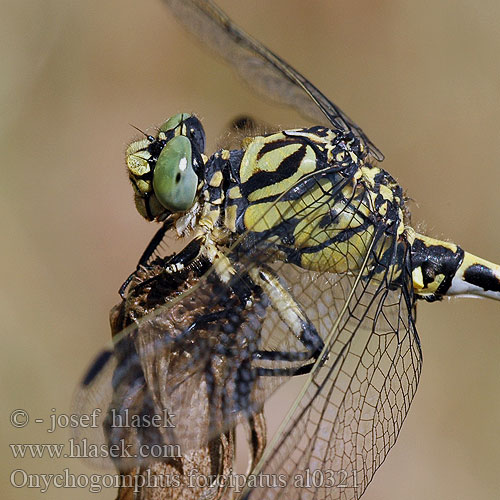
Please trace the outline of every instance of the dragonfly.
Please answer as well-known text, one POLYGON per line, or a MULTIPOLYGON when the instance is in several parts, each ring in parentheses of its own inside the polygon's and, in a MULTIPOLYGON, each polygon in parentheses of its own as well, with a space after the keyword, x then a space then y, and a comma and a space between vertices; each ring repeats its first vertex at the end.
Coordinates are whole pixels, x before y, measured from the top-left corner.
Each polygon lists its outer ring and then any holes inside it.
MULTIPOLYGON (((437 302, 446 296, 500 299, 500 266, 464 251, 460 246, 421 234, 412 229, 406 196, 394 178, 380 166, 384 157, 361 128, 301 74, 233 23, 211 0, 163 0, 184 25, 223 56, 260 91, 311 116, 317 125, 246 137, 236 149, 220 149, 208 157, 205 153, 205 133, 199 118, 186 112, 174 115, 156 130, 127 147, 126 162, 138 212, 147 220, 162 224, 141 258, 138 267, 121 288, 129 321, 121 322, 112 345, 102 351, 86 373, 75 399, 80 413, 90 413, 93 407, 103 408, 105 439, 114 444, 123 436, 111 417, 137 417, 134 429, 134 451, 152 443, 178 447, 184 454, 205 449, 213 440, 230 434, 241 421, 252 427, 270 395, 285 381, 300 377, 304 384, 271 439, 251 455, 251 469, 239 498, 292 499, 359 499, 396 441, 416 391, 422 367, 422 350, 415 323, 417 301, 437 302), (182 251, 160 258, 156 256, 160 243, 170 236, 187 239, 182 251), (176 422, 151 429, 152 419, 171 410, 176 422), (146 308, 143 289, 157 298, 146 308), (169 284, 165 293, 162 279, 169 284)), ((115 464, 121 472, 137 464, 146 469, 156 456, 136 452, 130 461, 116 456, 115 464)), ((219 498, 220 491, 206 491, 207 498, 219 498)))

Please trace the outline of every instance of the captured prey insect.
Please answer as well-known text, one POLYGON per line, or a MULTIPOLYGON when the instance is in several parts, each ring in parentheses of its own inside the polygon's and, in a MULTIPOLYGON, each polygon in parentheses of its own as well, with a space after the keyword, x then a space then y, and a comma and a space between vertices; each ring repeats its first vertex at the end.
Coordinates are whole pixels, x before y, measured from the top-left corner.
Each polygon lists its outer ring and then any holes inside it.
MULTIPOLYGON (((217 404, 209 404, 206 387, 200 380, 200 374, 205 378, 210 371, 214 384, 224 384, 228 373, 239 368, 241 355, 247 350, 242 348, 239 356, 229 357, 213 348, 223 344, 212 326, 214 315, 225 324, 225 334, 232 328, 240 332, 250 327, 250 332, 258 332, 265 308, 264 297, 252 291, 253 308, 241 308, 239 300, 229 288, 222 289, 217 279, 208 279, 198 293, 192 294, 188 303, 182 301, 159 312, 157 308, 196 286, 209 267, 208 262, 173 273, 165 273, 165 267, 169 266, 168 258, 151 260, 146 268, 138 270, 132 279, 125 299, 111 311, 112 334, 117 335, 126 327, 134 328, 134 345, 127 350, 126 344, 131 338, 130 334, 123 339, 118 351, 125 354, 124 363, 118 365, 119 377, 131 377, 131 381, 143 393, 128 400, 132 405, 126 403, 130 388, 127 384, 119 384, 126 392, 114 391, 111 408, 120 409, 117 415, 130 418, 143 414, 140 420, 144 423, 145 409, 154 407, 156 397, 170 406, 177 398, 175 387, 180 380, 183 396, 189 397, 193 407, 190 417, 198 427, 208 419, 216 419, 217 404), (204 374, 193 372, 190 380, 186 380, 186 370, 189 366, 189 356, 196 365, 204 358, 206 365, 204 374), (147 380, 165 381, 160 393, 152 393, 147 387, 158 387, 158 383, 153 384, 137 383, 144 375, 147 380), (193 327, 196 321, 196 342, 191 338, 182 339, 182 333, 193 327), (134 370, 141 359, 142 377, 134 370), (171 341, 164 342, 163 331, 168 331, 171 341), (214 305, 212 298, 215 293, 220 300, 214 305), (149 314, 150 320, 140 321, 149 314)), ((229 477, 232 472, 235 453, 235 428, 229 428, 220 434, 212 436, 204 446, 182 452, 174 446, 166 446, 161 449, 161 459, 149 461, 146 468, 138 461, 122 456, 118 461, 120 471, 126 471, 117 498, 124 499, 141 492, 133 498, 178 498, 184 500, 202 498, 220 498, 226 490, 225 485, 219 481, 211 485, 196 480, 192 477, 229 477), (144 487, 146 475, 154 475, 147 483, 149 488, 144 487)), ((262 411, 252 415, 246 422, 250 466, 255 465, 262 453, 266 437, 265 423, 262 411)), ((146 456, 140 427, 128 425, 113 428, 108 425, 108 442, 118 444, 122 440, 128 444, 131 455, 146 456)), ((152 453, 165 440, 161 433, 172 426, 148 427, 146 440, 153 444, 152 453)), ((176 414, 172 408, 171 424, 176 426, 183 415, 176 414)))
MULTIPOLYGON (((199 119, 183 112, 167 120, 155 133, 129 145, 126 161, 138 211, 145 219, 164 223, 142 257, 139 268, 121 288, 127 302, 136 295, 137 275, 161 263, 163 275, 174 281, 185 273, 197 272, 195 282, 162 295, 156 306, 132 319, 115 338, 113 347, 103 352, 87 373, 76 401, 83 410, 99 405, 106 416, 104 427, 109 443, 115 443, 122 435, 113 427, 110 415, 124 415, 128 409, 143 423, 169 409, 175 416, 175 426, 154 431, 141 424, 135 438, 136 448, 151 443, 179 446, 182 454, 207 448, 212 441, 231 432, 238 422, 252 422, 274 389, 292 376, 304 376, 303 388, 282 419, 281 426, 261 453, 253 453, 251 474, 241 498, 359 498, 395 442, 414 395, 421 370, 422 352, 415 326, 416 300, 438 301, 446 295, 500 298, 500 267, 466 252, 457 245, 423 236, 412 229, 403 191, 391 175, 378 165, 384 158, 363 131, 304 77, 240 29, 209 0, 171 1, 166 2, 187 26, 229 58, 239 68, 252 73, 251 82, 310 113, 317 108, 327 124, 245 138, 239 149, 221 150, 205 157, 205 134, 199 119), (158 262, 152 258, 157 246, 167 233, 191 238, 183 250, 158 262), (312 470, 332 473, 313 485, 306 477, 312 470), (277 484, 259 482, 263 478, 276 478, 277 484), (201 296, 203 303, 194 307, 201 296)), ((118 457, 114 462, 122 473, 135 465, 146 471, 154 457, 139 452, 131 462, 118 457)), ((228 491, 209 490, 206 497, 217 498, 228 491)), ((158 295, 157 284, 150 289, 158 295)))

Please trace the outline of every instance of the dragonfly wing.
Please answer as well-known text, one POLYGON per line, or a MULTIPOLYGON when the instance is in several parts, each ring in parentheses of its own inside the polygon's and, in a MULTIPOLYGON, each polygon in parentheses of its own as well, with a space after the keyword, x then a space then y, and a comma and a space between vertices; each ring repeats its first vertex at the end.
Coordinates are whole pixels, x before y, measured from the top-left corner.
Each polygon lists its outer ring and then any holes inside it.
MULTIPOLYGON (((404 279, 399 287, 388 286, 391 279, 389 270, 385 277, 353 284, 353 276, 346 275, 334 281, 326 275, 310 276, 304 275, 299 282, 302 289, 294 291, 301 296, 309 316, 321 328, 323 338, 331 337, 331 342, 324 347, 330 356, 323 366, 312 373, 305 384, 303 395, 276 436, 256 472, 284 478, 284 487, 250 490, 250 498, 275 499, 359 499, 396 440, 416 390, 421 369, 422 357, 419 340, 415 327, 415 308, 410 279, 404 279), (347 293, 352 297, 346 305, 347 293)), ((408 265, 405 272, 410 273, 408 265)))
POLYGON ((359 126, 302 75, 258 41, 239 28, 219 7, 209 0, 163 0, 186 28, 227 60, 241 75, 247 83, 266 96, 291 106, 306 115, 318 124, 325 124, 355 134, 374 159, 381 161, 385 158, 359 126))
MULTIPOLYGON (((251 307, 242 308, 239 299, 209 271, 204 274, 190 269, 187 275, 181 273, 170 275, 162 272, 162 266, 158 266, 133 282, 126 300, 113 311, 112 324, 115 335, 113 345, 99 355, 86 374, 74 399, 74 412, 83 415, 91 414, 96 408, 100 410, 100 425, 97 429, 79 428, 77 438, 107 447, 125 442, 129 445, 126 455, 115 456, 113 462, 122 471, 172 457, 149 456, 147 447, 151 445, 165 445, 167 450, 184 455, 206 447, 212 441, 233 428, 241 418, 250 418, 261 410, 264 401, 281 382, 281 377, 259 377, 252 364, 252 353, 265 341, 260 338, 263 323, 267 321, 267 304, 265 298, 253 296, 249 288, 247 297, 254 302, 251 307)), ((99 457, 93 462, 102 467, 113 463, 99 457)))

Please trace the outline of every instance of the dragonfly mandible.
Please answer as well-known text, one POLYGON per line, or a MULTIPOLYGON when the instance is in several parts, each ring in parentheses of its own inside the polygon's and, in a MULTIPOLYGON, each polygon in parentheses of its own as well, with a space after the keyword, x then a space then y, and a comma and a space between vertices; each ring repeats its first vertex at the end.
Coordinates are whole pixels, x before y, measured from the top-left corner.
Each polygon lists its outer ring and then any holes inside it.
MULTIPOLYGON (((259 88, 317 118, 318 125, 245 138, 239 149, 222 149, 209 156, 205 156, 205 133, 197 116, 180 112, 161 125, 155 133, 129 145, 126 159, 138 211, 145 219, 163 224, 121 292, 128 301, 139 287, 152 285, 153 292, 158 295, 158 275, 173 280, 196 273, 193 285, 161 296, 157 305, 129 322, 89 369, 77 398, 82 411, 97 404, 118 414, 132 408, 137 415, 156 414, 170 408, 176 415, 176 427, 154 433, 138 432, 137 444, 152 441, 178 446, 185 452, 202 449, 212 440, 230 432, 239 422, 259 415, 267 398, 284 380, 303 375, 304 387, 283 417, 280 428, 263 451, 255 454, 246 490, 240 494, 242 498, 359 498, 396 440, 416 390, 422 363, 422 352, 415 324, 416 300, 438 301, 445 296, 473 296, 500 299, 500 267, 464 251, 460 246, 417 233, 412 228, 403 190, 391 175, 379 165, 384 156, 357 125, 310 82, 262 44, 242 31, 212 1, 164 1, 184 24, 243 70, 259 88), (160 260, 153 258, 158 245, 167 234, 191 238, 181 252, 160 260), (160 264, 162 269, 143 285, 138 274, 160 264), (258 477, 284 478, 280 485, 259 484, 258 477), (322 471, 320 484, 308 482, 310 472, 322 471), (205 298, 201 310, 192 305, 201 295, 205 298)), ((140 456, 133 462, 147 468, 152 458, 140 456)), ((109 441, 119 438, 106 420, 109 441)), ((129 465, 117 459, 119 469, 129 465)))

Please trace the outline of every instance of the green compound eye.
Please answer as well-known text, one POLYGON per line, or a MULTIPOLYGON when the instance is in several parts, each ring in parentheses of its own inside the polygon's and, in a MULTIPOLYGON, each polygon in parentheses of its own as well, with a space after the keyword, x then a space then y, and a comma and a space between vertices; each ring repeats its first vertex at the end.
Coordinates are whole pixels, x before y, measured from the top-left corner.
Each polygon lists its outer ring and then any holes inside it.
POLYGON ((180 123, 188 119, 191 115, 187 113, 179 113, 171 117, 164 123, 163 123, 159 129, 159 132, 167 132, 174 129, 179 126, 180 123))
POLYGON ((173 212, 184 211, 192 207, 197 190, 198 178, 192 166, 192 153, 190 140, 183 136, 176 136, 167 143, 161 152, 156 164, 153 176, 153 186, 156 197, 163 206, 173 212))

